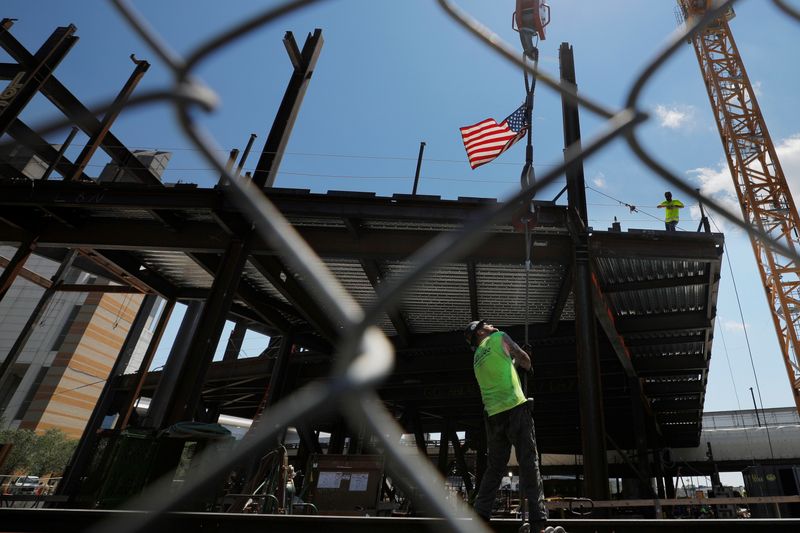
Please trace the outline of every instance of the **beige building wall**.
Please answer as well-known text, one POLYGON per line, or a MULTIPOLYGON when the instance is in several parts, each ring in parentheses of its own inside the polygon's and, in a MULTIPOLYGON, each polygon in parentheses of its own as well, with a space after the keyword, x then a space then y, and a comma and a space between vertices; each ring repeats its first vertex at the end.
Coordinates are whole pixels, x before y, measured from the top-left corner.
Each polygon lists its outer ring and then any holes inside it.
POLYGON ((71 326, 67 335, 37 391, 19 427, 41 432, 51 428, 59 428, 72 438, 80 437, 91 414, 143 300, 143 295, 90 293, 71 326))

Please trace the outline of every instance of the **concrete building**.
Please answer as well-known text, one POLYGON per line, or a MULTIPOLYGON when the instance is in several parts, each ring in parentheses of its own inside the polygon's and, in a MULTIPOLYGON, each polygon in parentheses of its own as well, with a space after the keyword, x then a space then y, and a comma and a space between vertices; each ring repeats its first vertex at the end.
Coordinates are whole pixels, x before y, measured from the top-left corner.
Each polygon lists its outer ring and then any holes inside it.
MULTIPOLYGON (((0 412, 7 426, 43 431, 56 426, 75 439, 80 436, 143 300, 143 295, 135 294, 60 292, 55 295, 45 310, 0 390, 0 412)), ((0 361, 5 359, 45 289, 19 276, 0 303, 0 361)), ((136 372, 151 337, 159 306, 155 306, 139 339, 126 372, 136 372)), ((58 263, 32 255, 25 268, 48 279, 57 270, 58 263)), ((67 276, 67 283, 90 284, 100 281, 93 276, 73 269, 67 276)), ((13 255, 14 248, 0 246, 0 256, 7 258, 13 255)))

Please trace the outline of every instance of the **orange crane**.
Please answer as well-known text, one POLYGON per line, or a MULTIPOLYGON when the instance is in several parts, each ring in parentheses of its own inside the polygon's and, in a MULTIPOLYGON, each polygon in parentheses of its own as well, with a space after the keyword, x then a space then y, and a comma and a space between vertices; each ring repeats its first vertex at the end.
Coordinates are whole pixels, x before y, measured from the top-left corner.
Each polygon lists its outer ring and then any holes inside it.
MULTIPOLYGON (((692 38, 693 44, 714 114, 745 221, 792 251, 800 251, 800 219, 763 116, 728 23, 736 14, 729 8, 692 38)), ((759 239, 750 237, 777 334, 796 407, 800 413, 800 330, 800 264, 794 259, 772 249, 759 239)), ((689 24, 722 4, 720 0, 677 0, 682 18, 689 24)))

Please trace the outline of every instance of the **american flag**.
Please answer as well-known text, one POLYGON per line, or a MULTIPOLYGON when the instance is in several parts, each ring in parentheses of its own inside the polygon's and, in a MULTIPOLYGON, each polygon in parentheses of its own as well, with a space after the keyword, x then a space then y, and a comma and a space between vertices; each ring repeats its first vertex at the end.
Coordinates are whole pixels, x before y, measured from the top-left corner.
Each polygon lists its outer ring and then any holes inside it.
POLYGON ((462 137, 471 167, 474 169, 493 160, 524 136, 528 126, 525 115, 525 103, 499 124, 494 119, 490 118, 473 125, 460 128, 462 137))

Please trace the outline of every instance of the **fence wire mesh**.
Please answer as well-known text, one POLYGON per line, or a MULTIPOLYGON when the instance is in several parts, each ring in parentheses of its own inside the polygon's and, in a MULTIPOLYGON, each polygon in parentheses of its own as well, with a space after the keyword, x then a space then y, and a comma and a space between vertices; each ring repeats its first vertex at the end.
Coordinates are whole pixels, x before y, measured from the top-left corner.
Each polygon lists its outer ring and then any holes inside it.
MULTIPOLYGON (((642 145, 638 136, 639 127, 648 121, 648 115, 640 106, 641 94, 656 72, 691 38, 737 2, 729 0, 674 35, 642 71, 628 91, 623 109, 612 109, 522 60, 521 54, 449 0, 436 0, 441 8, 459 25, 503 58, 525 70, 540 83, 606 121, 597 135, 565 151, 564 161, 515 194, 486 209, 457 232, 442 233, 408 259, 415 267, 401 276, 381 284, 371 308, 363 310, 265 195, 246 178, 232 173, 212 135, 198 124, 192 111, 214 112, 219 103, 216 93, 192 75, 200 64, 215 53, 289 14, 325 0, 295 0, 268 9, 204 41, 185 57, 175 52, 127 0, 111 0, 118 12, 174 75, 173 85, 139 94, 128 101, 124 111, 156 102, 171 102, 183 132, 219 174, 231 185, 224 189, 230 200, 251 220, 260 236, 280 253, 320 305, 329 311, 342 330, 341 340, 336 347, 335 364, 329 379, 300 389, 264 412, 251 437, 240 442, 233 452, 214 458, 212 468, 188 480, 180 491, 174 492, 170 479, 161 479, 125 507, 151 511, 99 524, 92 531, 143 532, 164 513, 177 510, 240 463, 274 441, 284 427, 337 410, 350 419, 365 422, 370 432, 377 437, 394 472, 407 478, 419 491, 417 497, 434 514, 444 518, 443 527, 460 533, 489 531, 470 511, 455 510, 446 500, 445 482, 429 461, 418 454, 407 454, 399 444, 403 430, 378 398, 374 387, 392 372, 394 357, 392 345, 376 324, 384 312, 396 306, 407 289, 434 269, 465 254, 480 245, 486 234, 481 230, 507 219, 521 203, 560 177, 573 162, 587 160, 616 139, 625 139, 632 153, 651 170, 686 195, 701 203, 778 253, 794 261, 800 261, 797 251, 775 240, 672 172, 642 145)), ((42 136, 73 124, 61 118, 35 128, 42 136)), ((800 10, 783 0, 772 0, 787 16, 800 21, 800 10)), ((92 107, 91 115, 101 114, 112 106, 112 99, 92 107)))

